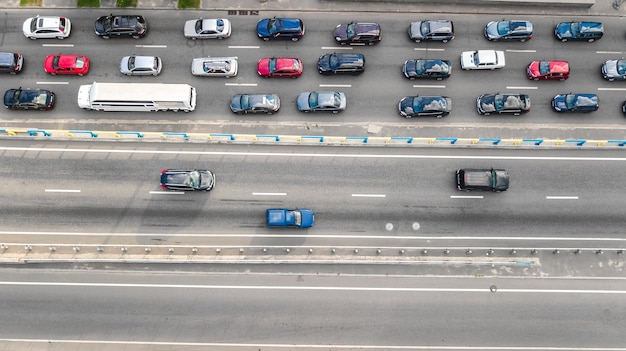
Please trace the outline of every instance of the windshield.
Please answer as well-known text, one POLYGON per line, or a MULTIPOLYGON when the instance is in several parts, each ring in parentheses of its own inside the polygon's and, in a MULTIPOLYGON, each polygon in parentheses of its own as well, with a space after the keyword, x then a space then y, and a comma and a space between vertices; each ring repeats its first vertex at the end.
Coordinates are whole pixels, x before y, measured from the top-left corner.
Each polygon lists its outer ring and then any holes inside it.
POLYGON ((316 92, 312 92, 309 96, 309 105, 310 107, 314 107, 317 106, 318 102, 318 95, 316 92))
POLYGON ((350 38, 354 37, 356 33, 355 32, 355 23, 351 23, 347 25, 347 37, 350 38))
POLYGON ((275 33, 277 30, 277 19, 275 18, 273 18, 269 20, 268 25, 268 32, 271 34, 275 33))
POLYGON ((195 189, 199 188, 199 186, 201 183, 201 177, 200 172, 196 171, 193 171, 189 173, 189 176, 190 186, 195 189))

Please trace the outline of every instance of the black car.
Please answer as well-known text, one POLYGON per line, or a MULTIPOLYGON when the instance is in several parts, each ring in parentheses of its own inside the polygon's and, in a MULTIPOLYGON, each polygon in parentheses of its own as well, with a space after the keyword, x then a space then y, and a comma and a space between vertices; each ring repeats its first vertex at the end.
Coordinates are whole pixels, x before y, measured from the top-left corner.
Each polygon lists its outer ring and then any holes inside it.
POLYGON ((416 79, 432 79, 441 80, 451 76, 452 65, 451 61, 434 59, 413 59, 405 61, 402 70, 406 78, 411 80, 416 79))
POLYGON ((408 30, 409 38, 417 43, 424 41, 439 41, 445 43, 455 38, 453 22, 448 20, 426 20, 411 23, 408 30))
POLYGON ((334 31, 335 41, 342 45, 374 45, 382 40, 381 31, 381 26, 377 23, 362 23, 352 22, 350 23, 337 25, 334 31))
POLYGON ((552 108, 557 112, 573 112, 586 113, 596 111, 599 107, 597 94, 576 94, 570 93, 568 94, 560 94, 555 96, 552 101, 552 108))
POLYGON ((483 94, 477 98, 477 112, 482 115, 499 114, 509 114, 518 115, 526 113, 530 111, 530 99, 528 95, 524 94, 502 94, 499 93, 495 94, 483 94))
POLYGON ((198 190, 209 191, 214 188, 215 180, 215 175, 211 172, 207 170, 181 170, 167 169, 161 171, 160 180, 160 184, 163 189, 174 190, 181 190, 196 191, 198 190))
POLYGON ((347 74, 358 75, 365 71, 365 58, 363 54, 347 53, 332 53, 330 54, 325 54, 319 57, 318 64, 318 69, 319 73, 324 75, 341 74, 347 74))
POLYGON ((444 96, 409 96, 402 98, 398 105, 398 108, 400 115, 406 118, 419 117, 434 117, 439 118, 447 116, 451 111, 451 98, 444 96))
POLYGON ((532 22, 520 20, 514 20, 510 21, 506 20, 500 21, 492 21, 487 24, 484 30, 484 37, 490 41, 517 41, 524 42, 532 38, 533 32, 532 22))
POLYGON ((111 37, 130 37, 137 39, 144 37, 147 31, 147 24, 145 19, 143 16, 135 15, 122 15, 116 16, 112 14, 111 15, 99 17, 95 22, 95 34, 104 39, 108 39, 111 37))
POLYGON ((554 31, 555 37, 562 42, 571 41, 585 41, 592 42, 601 38, 602 38, 604 32, 602 23, 598 22, 584 22, 563 22, 556 25, 554 31))
POLYGON ((16 110, 48 110, 53 108, 55 103, 55 95, 52 91, 39 89, 33 89, 35 90, 18 88, 19 89, 10 89, 5 92, 4 97, 4 104, 6 108, 16 110))
POLYGON ((272 18, 265 18, 260 20, 257 24, 257 34, 259 38, 266 41, 271 40, 288 40, 297 41, 305 35, 305 27, 303 21, 298 18, 280 18, 274 17, 272 18))

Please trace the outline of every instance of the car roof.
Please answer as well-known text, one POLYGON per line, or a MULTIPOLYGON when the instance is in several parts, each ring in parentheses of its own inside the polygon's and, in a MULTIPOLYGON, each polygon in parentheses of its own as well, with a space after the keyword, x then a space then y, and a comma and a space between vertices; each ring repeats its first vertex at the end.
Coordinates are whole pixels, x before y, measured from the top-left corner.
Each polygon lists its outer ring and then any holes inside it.
POLYGON ((430 23, 429 24, 431 33, 451 33, 453 30, 452 26, 452 22, 448 20, 430 20, 426 22, 430 23))
POLYGON ((38 29, 47 28, 52 28, 56 29, 60 28, 60 17, 58 16, 39 16, 37 22, 37 27, 38 29))
MULTIPOLYGON (((134 56, 135 60, 134 59, 134 63, 135 67, 153 67, 156 57, 154 56, 134 56)), ((134 57, 133 56, 129 56, 132 57, 134 57)))

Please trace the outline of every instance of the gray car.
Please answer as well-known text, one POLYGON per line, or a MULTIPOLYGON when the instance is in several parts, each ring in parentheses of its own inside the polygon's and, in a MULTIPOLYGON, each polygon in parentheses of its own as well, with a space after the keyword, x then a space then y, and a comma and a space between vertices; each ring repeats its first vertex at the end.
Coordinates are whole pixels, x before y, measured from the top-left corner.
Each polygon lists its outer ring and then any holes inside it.
POLYGON ((278 95, 274 94, 237 94, 231 99, 231 103, 230 105, 232 112, 239 114, 256 113, 260 113, 271 114, 278 111, 280 108, 280 100, 278 95))
POLYGON ((231 33, 231 22, 227 19, 201 19, 187 20, 184 26, 184 36, 193 40, 198 39, 224 39, 230 37, 231 33))
POLYGON ((297 104, 298 110, 304 112, 324 111, 336 113, 346 110, 346 97, 344 93, 340 92, 315 92, 304 92, 299 95, 297 99, 297 104))
POLYGON ((410 39, 418 43, 422 41, 439 41, 445 43, 455 38, 453 22, 448 20, 427 20, 423 21, 412 22, 409 27, 408 32, 410 39))
POLYGON ((120 65, 120 73, 131 76, 149 75, 156 76, 161 73, 162 66, 162 62, 160 58, 156 56, 136 56, 126 56, 122 58, 120 65))

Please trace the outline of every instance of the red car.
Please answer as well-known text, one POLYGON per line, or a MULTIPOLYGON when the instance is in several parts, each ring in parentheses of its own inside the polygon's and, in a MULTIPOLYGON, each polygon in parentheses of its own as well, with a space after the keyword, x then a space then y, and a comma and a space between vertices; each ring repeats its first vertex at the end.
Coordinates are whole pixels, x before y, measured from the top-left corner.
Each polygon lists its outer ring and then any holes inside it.
POLYGON ((541 61, 534 61, 529 64, 527 68, 527 77, 532 80, 566 80, 569 76, 569 65, 567 61, 553 61, 543 60, 541 61))
POLYGON ((80 55, 56 54, 58 55, 50 55, 45 58, 44 67, 45 72, 54 75, 58 74, 71 75, 77 75, 82 76, 88 73, 89 69, 89 60, 86 56, 80 55))
POLYGON ((303 66, 301 59, 297 58, 263 58, 258 61, 258 66, 257 70, 259 75, 266 78, 273 77, 286 77, 297 78, 302 74, 303 66))

